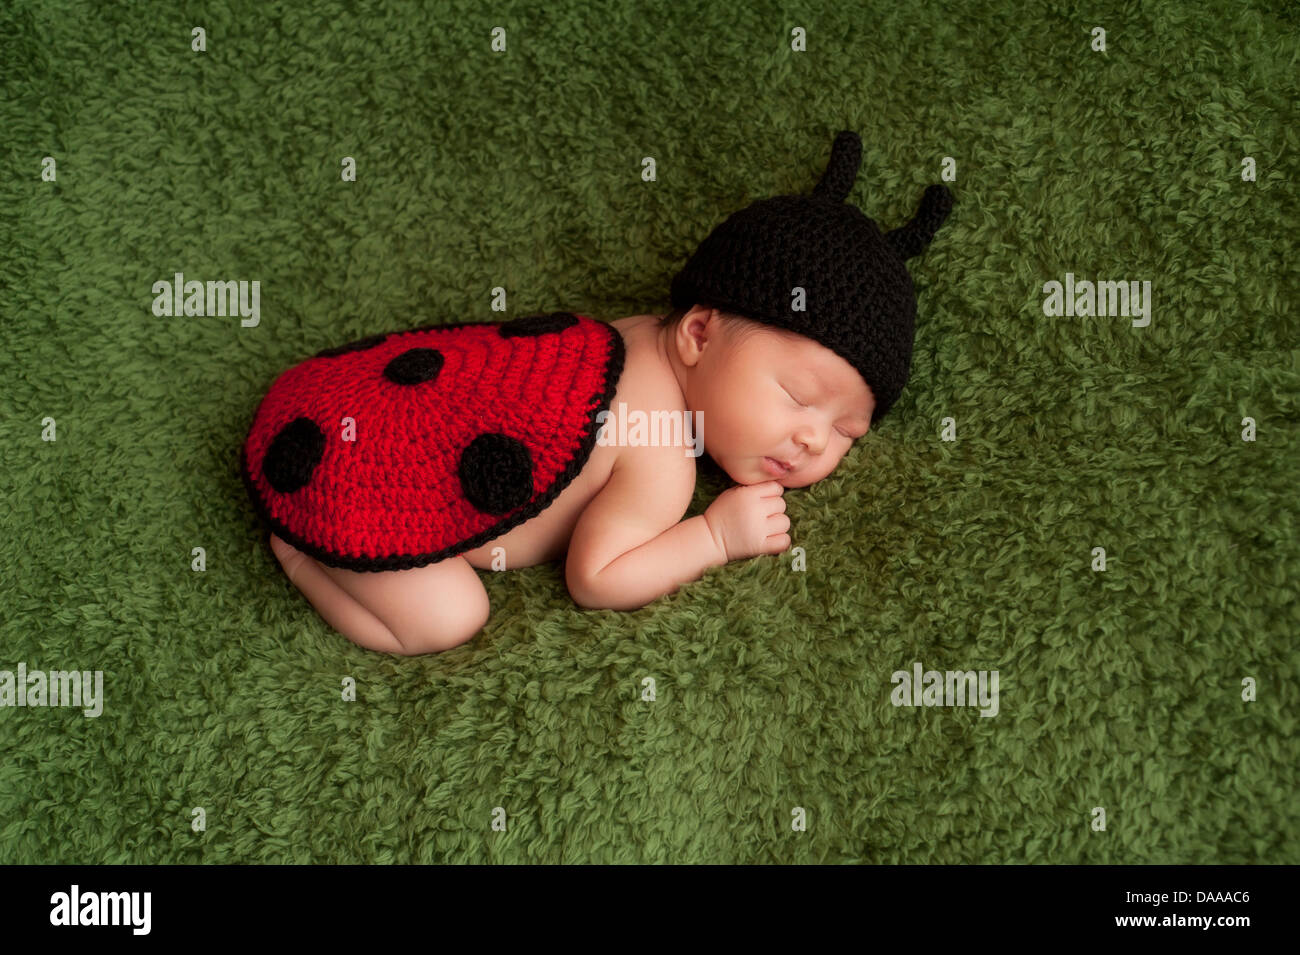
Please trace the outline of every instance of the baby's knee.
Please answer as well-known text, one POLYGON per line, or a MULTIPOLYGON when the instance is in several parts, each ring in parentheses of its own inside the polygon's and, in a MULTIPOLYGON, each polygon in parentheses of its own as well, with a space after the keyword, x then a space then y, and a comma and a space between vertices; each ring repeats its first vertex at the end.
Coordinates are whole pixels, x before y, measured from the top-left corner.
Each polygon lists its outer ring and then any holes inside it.
POLYGON ((479 586, 470 588, 434 610, 419 627, 409 626, 402 631, 394 630, 394 635, 401 644, 406 655, 416 655, 446 651, 464 644, 480 633, 488 621, 490 613, 489 598, 479 582, 479 586))

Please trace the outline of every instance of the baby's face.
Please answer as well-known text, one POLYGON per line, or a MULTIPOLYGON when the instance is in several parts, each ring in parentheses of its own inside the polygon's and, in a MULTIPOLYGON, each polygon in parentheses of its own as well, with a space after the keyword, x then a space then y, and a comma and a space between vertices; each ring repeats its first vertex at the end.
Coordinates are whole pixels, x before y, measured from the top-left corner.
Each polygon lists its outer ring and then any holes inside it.
POLYGON ((686 381, 686 400, 691 411, 701 411, 704 446, 711 456, 738 484, 755 484, 773 480, 789 488, 809 486, 832 472, 857 439, 868 433, 875 405, 874 396, 857 371, 842 358, 811 339, 766 328, 742 335, 724 326, 715 313, 710 320, 692 322, 693 314, 684 318, 675 342, 686 381), (794 465, 788 470, 773 474, 767 458, 794 465))

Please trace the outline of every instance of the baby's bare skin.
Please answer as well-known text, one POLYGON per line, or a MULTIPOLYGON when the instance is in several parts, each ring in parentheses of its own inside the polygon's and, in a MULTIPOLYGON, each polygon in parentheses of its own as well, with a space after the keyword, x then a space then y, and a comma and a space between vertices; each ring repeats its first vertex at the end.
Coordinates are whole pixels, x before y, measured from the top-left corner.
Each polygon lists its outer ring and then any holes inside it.
POLYGON ((695 488, 696 460, 687 447, 595 445, 583 470, 542 513, 481 547, 424 567, 391 572, 357 572, 324 565, 272 535, 272 548, 287 574, 331 627, 368 649, 410 655, 449 649, 474 637, 489 620, 488 597, 476 570, 521 568, 565 557, 565 582, 576 603, 587 608, 636 609, 729 561, 787 550, 791 544, 783 488, 806 486, 827 475, 869 425, 874 403, 869 389, 848 363, 808 338, 780 336, 765 328, 752 336, 737 336, 725 328, 716 310, 696 306, 674 331, 661 328, 659 315, 630 316, 610 323, 625 338, 626 358, 610 410, 698 413, 705 449, 738 484, 718 497, 703 514, 682 522, 695 488), (764 461, 767 455, 795 465, 782 473, 764 461))

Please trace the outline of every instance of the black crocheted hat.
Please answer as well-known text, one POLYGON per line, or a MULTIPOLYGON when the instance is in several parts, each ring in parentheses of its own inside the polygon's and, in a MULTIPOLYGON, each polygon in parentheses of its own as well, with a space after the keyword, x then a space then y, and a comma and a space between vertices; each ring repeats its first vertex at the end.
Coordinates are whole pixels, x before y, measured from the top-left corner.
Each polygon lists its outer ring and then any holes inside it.
POLYGON ((845 200, 855 182, 861 159, 861 139, 851 131, 838 132, 827 169, 811 195, 784 195, 758 201, 732 214, 703 241, 671 283, 671 302, 678 310, 698 303, 809 337, 840 355, 860 373, 874 395, 873 426, 892 408, 908 379, 913 348, 916 302, 912 279, 904 263, 927 246, 952 209, 953 193, 939 183, 926 188, 917 213, 908 224, 882 235, 877 224, 845 200), (794 310, 797 288, 804 289, 803 310, 794 310))

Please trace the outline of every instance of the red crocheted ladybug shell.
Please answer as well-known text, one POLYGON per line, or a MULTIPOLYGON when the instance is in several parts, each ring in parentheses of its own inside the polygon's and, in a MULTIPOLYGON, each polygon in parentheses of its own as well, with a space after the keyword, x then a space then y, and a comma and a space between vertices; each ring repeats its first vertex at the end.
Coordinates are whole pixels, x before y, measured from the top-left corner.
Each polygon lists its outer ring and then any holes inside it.
POLYGON ((241 472, 255 509, 282 539, 326 564, 359 571, 399 570, 426 565, 480 546, 542 512, 583 469, 597 438, 596 416, 612 401, 624 362, 624 342, 614 326, 572 313, 556 312, 503 322, 475 322, 435 326, 377 335, 321 352, 280 374, 259 404, 241 452, 241 472))

